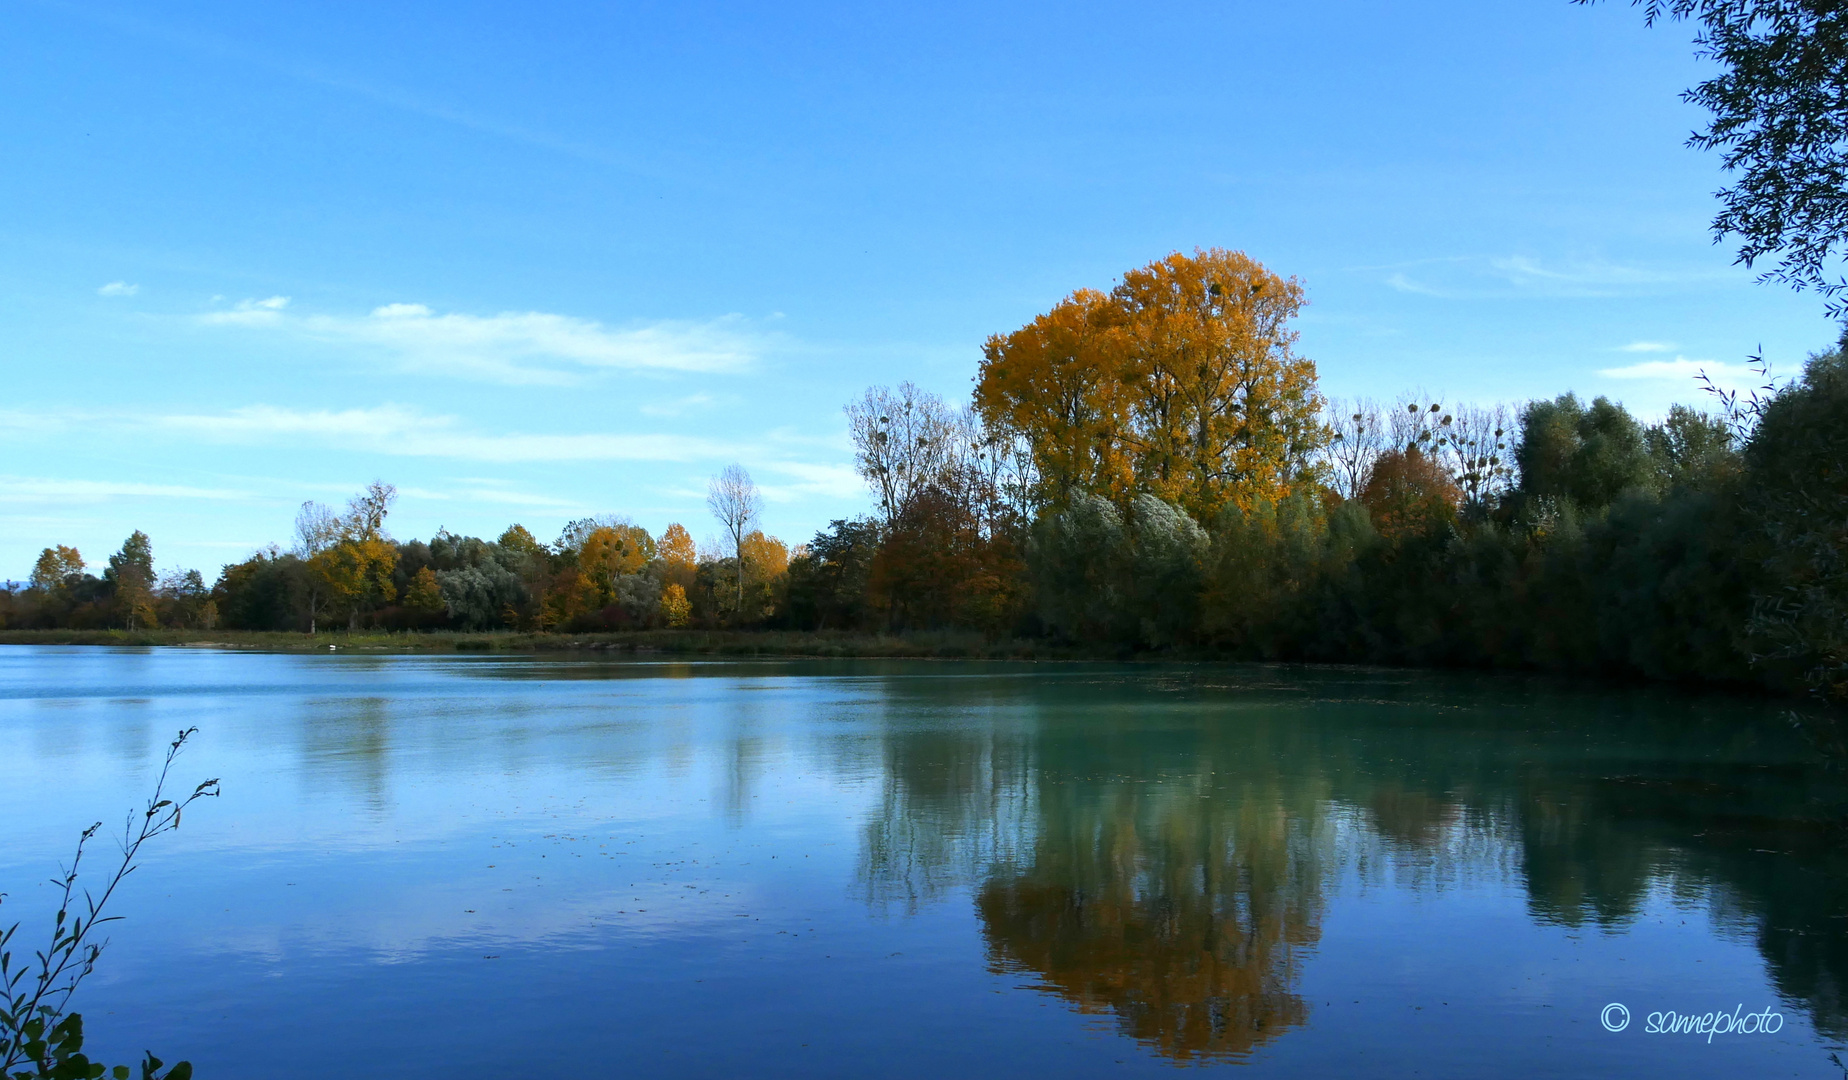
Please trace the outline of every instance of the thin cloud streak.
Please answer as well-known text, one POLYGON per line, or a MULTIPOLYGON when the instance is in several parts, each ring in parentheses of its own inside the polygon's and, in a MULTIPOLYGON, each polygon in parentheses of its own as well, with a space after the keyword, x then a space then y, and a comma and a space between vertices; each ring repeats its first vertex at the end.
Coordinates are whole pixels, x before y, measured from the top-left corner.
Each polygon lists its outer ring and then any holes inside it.
POLYGON ((1605 378, 1628 381, 1670 381, 1692 383, 1704 375, 1716 385, 1728 389, 1742 389, 1755 386, 1763 381, 1762 374, 1745 365, 1691 359, 1678 355, 1674 360, 1651 360, 1620 367, 1601 369, 1596 373, 1605 378))
POLYGON ((641 177, 709 191, 722 191, 721 186, 688 170, 668 171, 658 167, 667 152, 655 147, 650 154, 619 153, 606 148, 483 117, 442 104, 433 103, 406 90, 370 81, 320 65, 281 58, 222 34, 178 29, 123 13, 39 0, 39 5, 115 31, 260 68, 277 75, 358 97, 397 110, 493 137, 519 143, 641 177))
MULTIPOLYGON (((416 409, 389 405, 341 410, 297 410, 261 404, 222 412, 151 415, 89 411, 32 414, 30 426, 21 425, 18 434, 45 435, 81 430, 94 435, 128 435, 140 440, 157 435, 224 445, 297 447, 307 444, 335 451, 501 464, 619 461, 674 463, 752 462, 753 469, 797 478, 787 489, 845 495, 859 491, 859 479, 849 464, 790 460, 774 447, 782 440, 724 441, 662 433, 496 434, 468 430, 456 416, 426 414, 416 409)), ((572 506, 576 503, 506 490, 479 478, 457 482, 469 489, 459 497, 533 505, 572 506)), ((242 498, 250 492, 226 492, 220 498, 242 498)), ((175 492, 203 492, 211 489, 174 488, 175 492)), ((0 412, 0 428, 13 417, 0 412)))
POLYGON ((263 300, 249 299, 239 301, 232 310, 207 313, 198 317, 200 322, 206 325, 261 326, 281 323, 282 312, 290 302, 290 297, 273 296, 263 300))
POLYGON ((485 503, 558 510, 576 510, 585 508, 580 502, 495 486, 481 486, 484 481, 464 481, 471 486, 453 492, 420 487, 401 487, 397 490, 402 498, 446 502, 464 501, 474 503, 485 503))
POLYGON ((1645 267, 1592 260, 1553 265, 1525 256, 1495 256, 1417 260, 1392 266, 1354 268, 1364 272, 1390 271, 1381 282, 1399 292, 1451 300, 1490 300, 1531 298, 1572 299, 1644 295, 1686 290, 1731 280, 1737 275, 1729 270, 1645 267), (1409 270, 1424 268, 1416 277, 1409 270))
POLYGON ((842 464, 824 464, 783 461, 769 461, 759 464, 758 470, 794 477, 798 482, 789 484, 761 484, 760 488, 768 501, 787 502, 808 495, 821 495, 843 498, 851 498, 865 493, 865 483, 853 466, 842 464))
POLYGON ((159 429, 219 442, 250 444, 302 439, 372 453, 500 463, 587 461, 646 461, 677 462, 735 456, 735 446, 686 436, 658 434, 484 434, 463 430, 454 417, 428 416, 414 410, 390 405, 372 408, 307 411, 257 405, 218 414, 169 415, 154 418, 149 422, 159 429))
POLYGON ((252 493, 244 491, 176 485, 34 477, 0 476, 0 502, 31 503, 87 503, 123 498, 196 499, 220 501, 249 499, 252 493))
POLYGON ((408 369, 514 384, 569 384, 589 370, 631 370, 697 373, 735 373, 752 367, 761 352, 761 340, 746 331, 742 317, 734 315, 702 322, 665 320, 626 328, 608 328, 593 320, 546 312, 506 312, 490 316, 437 312, 422 303, 395 303, 379 306, 364 316, 318 314, 299 316, 287 313, 288 297, 244 301, 230 310, 197 315, 199 324, 272 331, 340 346, 390 354, 408 369))

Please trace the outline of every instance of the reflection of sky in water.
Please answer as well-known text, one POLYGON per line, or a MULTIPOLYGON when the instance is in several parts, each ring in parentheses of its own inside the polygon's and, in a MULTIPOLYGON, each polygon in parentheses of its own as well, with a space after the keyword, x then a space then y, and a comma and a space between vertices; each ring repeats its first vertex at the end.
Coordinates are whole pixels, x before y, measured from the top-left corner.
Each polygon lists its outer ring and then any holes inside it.
POLYGON ((197 808, 127 886, 112 947, 81 1002, 99 1049, 185 1054, 216 1075, 535 1075, 566 1067, 631 1075, 992 1075, 1161 1071, 1180 1061, 1284 1075, 1831 1075, 1814 1022, 1840 1033, 1848 888, 1830 822, 1841 796, 1768 707, 1463 676, 917 663, 654 663, 519 657, 286 656, 211 652, 0 648, 0 811, 19 825, 0 854, 11 917, 39 914, 48 876, 82 823, 129 808, 176 727, 201 727, 177 778, 223 777, 226 796, 197 808), (1596 1015, 1612 999, 1646 1010, 1782 1007, 1790 1021, 1780 1036, 1700 1040, 1603 1032, 1596 1015))

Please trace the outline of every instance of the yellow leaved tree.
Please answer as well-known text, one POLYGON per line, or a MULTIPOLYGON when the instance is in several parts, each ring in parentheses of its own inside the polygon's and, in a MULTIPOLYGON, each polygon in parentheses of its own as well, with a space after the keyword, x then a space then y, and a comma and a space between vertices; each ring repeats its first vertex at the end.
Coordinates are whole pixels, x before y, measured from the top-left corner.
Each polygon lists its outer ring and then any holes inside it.
POLYGON ((1132 468, 1122 441, 1122 311, 1109 295, 1083 288, 1012 334, 992 336, 985 345, 974 403, 986 426, 1022 434, 1029 442, 1038 478, 1037 501, 1061 506, 1078 493, 1098 494, 1113 499, 1126 498, 1133 486, 1132 468))
POLYGON ((1328 440, 1313 362, 1294 354, 1297 333, 1288 326, 1305 301, 1300 283, 1274 274, 1243 253, 1214 248, 1170 256, 1129 272, 1109 295, 1082 289, 1020 330, 989 339, 978 379, 974 405, 987 425, 1021 435, 1032 449, 1042 503, 1061 504, 1081 492, 1120 502, 1144 492, 1183 507, 1204 521, 1230 502, 1244 508, 1279 497, 1314 476, 1313 454, 1328 440))
POLYGON ((676 582, 669 582, 663 589, 659 607, 662 618, 669 627, 678 628, 686 626, 690 619, 691 605, 684 588, 676 582))
POLYGON ((640 573, 655 555, 655 542, 645 529, 628 523, 595 527, 585 534, 577 550, 577 563, 585 585, 590 591, 591 609, 599 609, 615 602, 617 594, 617 584, 621 576, 640 573))
POLYGON ((667 583, 680 586, 683 600, 687 590, 693 587, 696 579, 699 558, 696 546, 687 529, 679 523, 670 523, 656 542, 655 551, 662 568, 663 578, 667 583))
MULTIPOLYGON (((322 509, 304 506, 297 530, 306 533, 313 518, 319 545, 306 560, 314 595, 312 609, 324 602, 336 613, 345 613, 349 630, 356 629, 361 615, 399 598, 393 580, 399 552, 384 531, 384 522, 397 495, 394 486, 378 481, 349 501, 347 514, 334 516, 322 509)), ((311 630, 316 610, 311 610, 311 630)))

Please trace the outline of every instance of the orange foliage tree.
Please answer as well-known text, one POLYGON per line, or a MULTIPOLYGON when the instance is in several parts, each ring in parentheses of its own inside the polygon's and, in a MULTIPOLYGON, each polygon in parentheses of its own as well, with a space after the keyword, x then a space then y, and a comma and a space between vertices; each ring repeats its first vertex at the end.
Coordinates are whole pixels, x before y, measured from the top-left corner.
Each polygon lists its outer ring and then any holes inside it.
POLYGON ((1279 277, 1243 253, 1214 248, 1170 256, 1128 273, 1109 295, 1082 289, 1020 330, 987 341, 974 401, 986 425, 1021 434, 1031 446, 1043 503, 1062 503, 1081 491, 1119 502, 1144 491, 1185 508, 1199 519, 1210 518, 1229 501, 1247 508, 1262 499, 1276 499, 1314 475, 1314 454, 1328 439, 1313 362, 1292 353, 1298 335, 1288 325, 1305 301, 1299 281, 1279 277))
POLYGON ((1381 454, 1373 463, 1359 497, 1368 510, 1376 529, 1389 541, 1420 533, 1455 519, 1463 494, 1447 469, 1435 459, 1415 447, 1408 450, 1393 449, 1381 454))
POLYGON ((670 523, 656 541, 655 552, 662 565, 664 581, 679 585, 683 594, 693 586, 696 577, 699 558, 696 546, 688 531, 680 523, 670 523))
POLYGON ((969 625, 994 635, 1006 630, 1018 617, 1023 598, 1024 566, 1008 532, 985 528, 975 505, 954 488, 932 484, 910 496, 887 527, 869 570, 868 591, 874 607, 885 612, 889 626, 898 629, 969 625))

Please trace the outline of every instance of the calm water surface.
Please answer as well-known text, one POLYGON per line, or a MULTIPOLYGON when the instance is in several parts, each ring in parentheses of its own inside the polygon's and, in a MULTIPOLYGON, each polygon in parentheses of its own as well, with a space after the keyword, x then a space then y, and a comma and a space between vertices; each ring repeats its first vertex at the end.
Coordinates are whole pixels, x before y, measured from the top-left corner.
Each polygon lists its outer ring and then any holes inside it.
POLYGON ((439 1076, 804 1077, 1124 1076, 1191 1067, 1253 1077, 1842 1077, 1831 1058, 1848 1034, 1848 874, 1842 772, 1772 704, 1505 678, 1283 668, 836 662, 729 663, 0 647, 1 883, 9 914, 37 933, 51 873, 84 823, 120 817, 146 789, 164 743, 183 724, 201 728, 178 777, 222 777, 224 793, 159 842, 123 892, 112 945, 78 1004, 107 1056, 189 1056, 207 1077, 439 1076), (1649 1034, 1650 1013, 1735 1011, 1781 1016, 1775 1033, 1649 1034), (1599 1018, 1609 1003, 1626 1005, 1631 1023, 1612 1033, 1599 1018))

